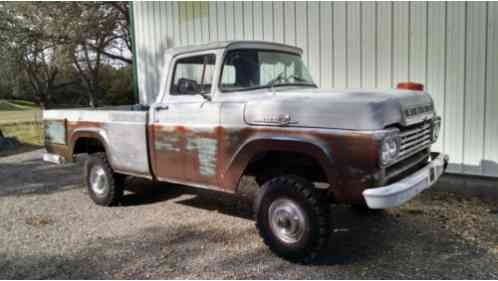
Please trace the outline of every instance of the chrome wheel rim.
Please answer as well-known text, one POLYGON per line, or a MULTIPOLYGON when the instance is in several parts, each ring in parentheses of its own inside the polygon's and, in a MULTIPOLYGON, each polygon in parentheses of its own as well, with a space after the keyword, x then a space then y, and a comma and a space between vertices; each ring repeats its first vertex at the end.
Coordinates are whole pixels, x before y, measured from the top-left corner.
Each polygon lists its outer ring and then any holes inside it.
POLYGON ((305 231, 307 223, 306 217, 304 211, 301 207, 291 200, 283 198, 275 200, 270 206, 269 211, 269 220, 272 231, 278 239, 285 243, 290 244, 295 243, 301 240, 305 231))
POLYGON ((107 189, 108 183, 107 177, 103 167, 99 166, 95 166, 91 168, 90 177, 90 182, 91 188, 94 193, 99 196, 103 195, 107 189))

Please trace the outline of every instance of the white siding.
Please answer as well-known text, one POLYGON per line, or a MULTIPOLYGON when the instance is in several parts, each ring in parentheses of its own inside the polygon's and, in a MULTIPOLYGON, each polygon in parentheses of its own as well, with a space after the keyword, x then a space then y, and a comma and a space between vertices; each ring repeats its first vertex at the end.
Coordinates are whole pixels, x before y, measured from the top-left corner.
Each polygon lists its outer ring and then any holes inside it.
POLYGON ((484 131, 484 155, 482 159, 483 174, 493 176, 498 175, 498 140, 498 115, 497 111, 498 99, 498 52, 495 50, 498 50, 498 3, 494 2, 488 4, 488 12, 487 16, 488 28, 487 32, 486 73, 486 85, 485 106, 484 110, 485 114, 484 131))
POLYGON ((393 73, 392 69, 393 63, 392 51, 393 43, 393 2, 378 2, 376 5, 377 10, 376 15, 377 19, 376 22, 376 62, 376 87, 383 88, 389 88, 393 86, 393 73))
POLYGON ((438 113, 443 117, 443 130, 435 149, 444 151, 450 155, 451 161, 450 170, 459 173, 494 176, 498 175, 498 4, 491 2, 460 2, 456 3, 432 2, 209 2, 133 2, 135 26, 139 91, 143 102, 150 102, 158 91, 162 63, 160 53, 170 47, 227 39, 266 40, 296 45, 304 49, 303 57, 317 83, 324 87, 373 87, 386 88, 395 86, 398 82, 410 80, 424 83, 429 92, 433 95, 438 113))
POLYGON ((376 15, 375 2, 362 2, 360 8, 360 14, 362 18, 361 27, 361 86, 368 88, 376 88, 376 65, 377 61, 376 50, 376 22, 377 18, 376 15))
POLYGON ((332 29, 333 34, 334 66, 334 76, 333 83, 334 87, 338 88, 342 88, 347 87, 348 59, 347 61, 347 40, 346 36, 347 32, 347 26, 346 19, 347 21, 346 10, 346 2, 333 2, 333 31, 332 29))

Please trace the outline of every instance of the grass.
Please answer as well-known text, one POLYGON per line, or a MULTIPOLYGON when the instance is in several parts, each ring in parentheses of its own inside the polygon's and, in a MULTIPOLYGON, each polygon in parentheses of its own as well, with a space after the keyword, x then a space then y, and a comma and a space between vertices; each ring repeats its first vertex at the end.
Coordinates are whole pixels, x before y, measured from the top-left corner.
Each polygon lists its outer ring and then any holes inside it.
POLYGON ((37 122, 41 122, 41 111, 39 110, 25 110, 21 111, 0 111, 0 125, 23 123, 37 122))
POLYGON ((43 126, 41 122, 33 122, 29 123, 22 123, 12 124, 0 125, 0 129, 1 129, 5 137, 16 137, 19 142, 28 144, 39 145, 43 145, 43 126))
POLYGON ((0 100, 0 125, 12 124, 16 123, 37 122, 41 122, 41 110, 34 104, 30 102, 17 100, 0 100))
POLYGON ((25 110, 29 110, 38 109, 38 106, 32 102, 21 100, 0 100, 0 111, 12 111, 25 110))
POLYGON ((29 123, 25 123, 3 124, 0 125, 0 129, 5 137, 16 137, 20 144, 14 149, 10 150, 0 150, 0 157, 3 157, 25 152, 27 152, 42 148, 44 140, 43 130, 43 126, 41 122, 33 122, 29 123))
POLYGON ((20 109, 16 106, 9 103, 0 102, 0 110, 3 111, 19 110, 20 109))
POLYGON ((17 100, 0 100, 0 129, 5 137, 16 137, 20 144, 15 150, 7 151, 0 151, 0 156, 5 156, 28 151, 40 148, 43 144, 44 139, 43 132, 43 126, 41 120, 41 110, 34 104, 30 102, 17 100))
POLYGON ((32 108, 34 107, 38 108, 38 107, 34 102, 22 100, 10 100, 7 102, 9 102, 18 106, 23 107, 28 107, 32 108))

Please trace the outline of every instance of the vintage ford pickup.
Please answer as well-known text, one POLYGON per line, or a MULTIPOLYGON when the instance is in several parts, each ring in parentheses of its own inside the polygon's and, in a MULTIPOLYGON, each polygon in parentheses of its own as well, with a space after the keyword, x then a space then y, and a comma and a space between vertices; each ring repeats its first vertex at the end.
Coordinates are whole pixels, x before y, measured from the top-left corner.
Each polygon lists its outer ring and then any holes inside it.
POLYGON ((372 209, 398 207, 435 183, 446 169, 448 156, 429 150, 437 139, 441 120, 436 114, 431 96, 423 90, 423 85, 412 83, 400 83, 397 89, 380 90, 354 89, 318 89, 301 59, 302 50, 292 46, 260 41, 232 41, 169 49, 164 52, 164 71, 157 76, 164 78, 155 102, 150 104, 89 109, 47 110, 43 112, 47 153, 43 159, 54 162, 73 161, 75 154, 88 153, 84 176, 90 197, 96 204, 108 206, 117 204, 123 195, 125 175, 235 193, 241 176, 253 176, 260 187, 254 203, 256 226, 265 243, 278 255, 293 261, 304 262, 312 260, 326 244, 329 236, 329 206, 330 202, 345 203, 372 209))

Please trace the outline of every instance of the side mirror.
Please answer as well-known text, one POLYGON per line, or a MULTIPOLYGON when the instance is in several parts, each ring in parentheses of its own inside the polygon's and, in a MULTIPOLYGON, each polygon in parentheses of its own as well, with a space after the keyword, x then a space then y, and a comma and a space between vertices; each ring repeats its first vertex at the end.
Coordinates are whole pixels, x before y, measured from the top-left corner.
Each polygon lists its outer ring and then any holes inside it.
POLYGON ((194 80, 182 78, 178 80, 177 88, 178 86, 178 92, 183 95, 196 95, 201 93, 201 88, 199 84, 194 80))

